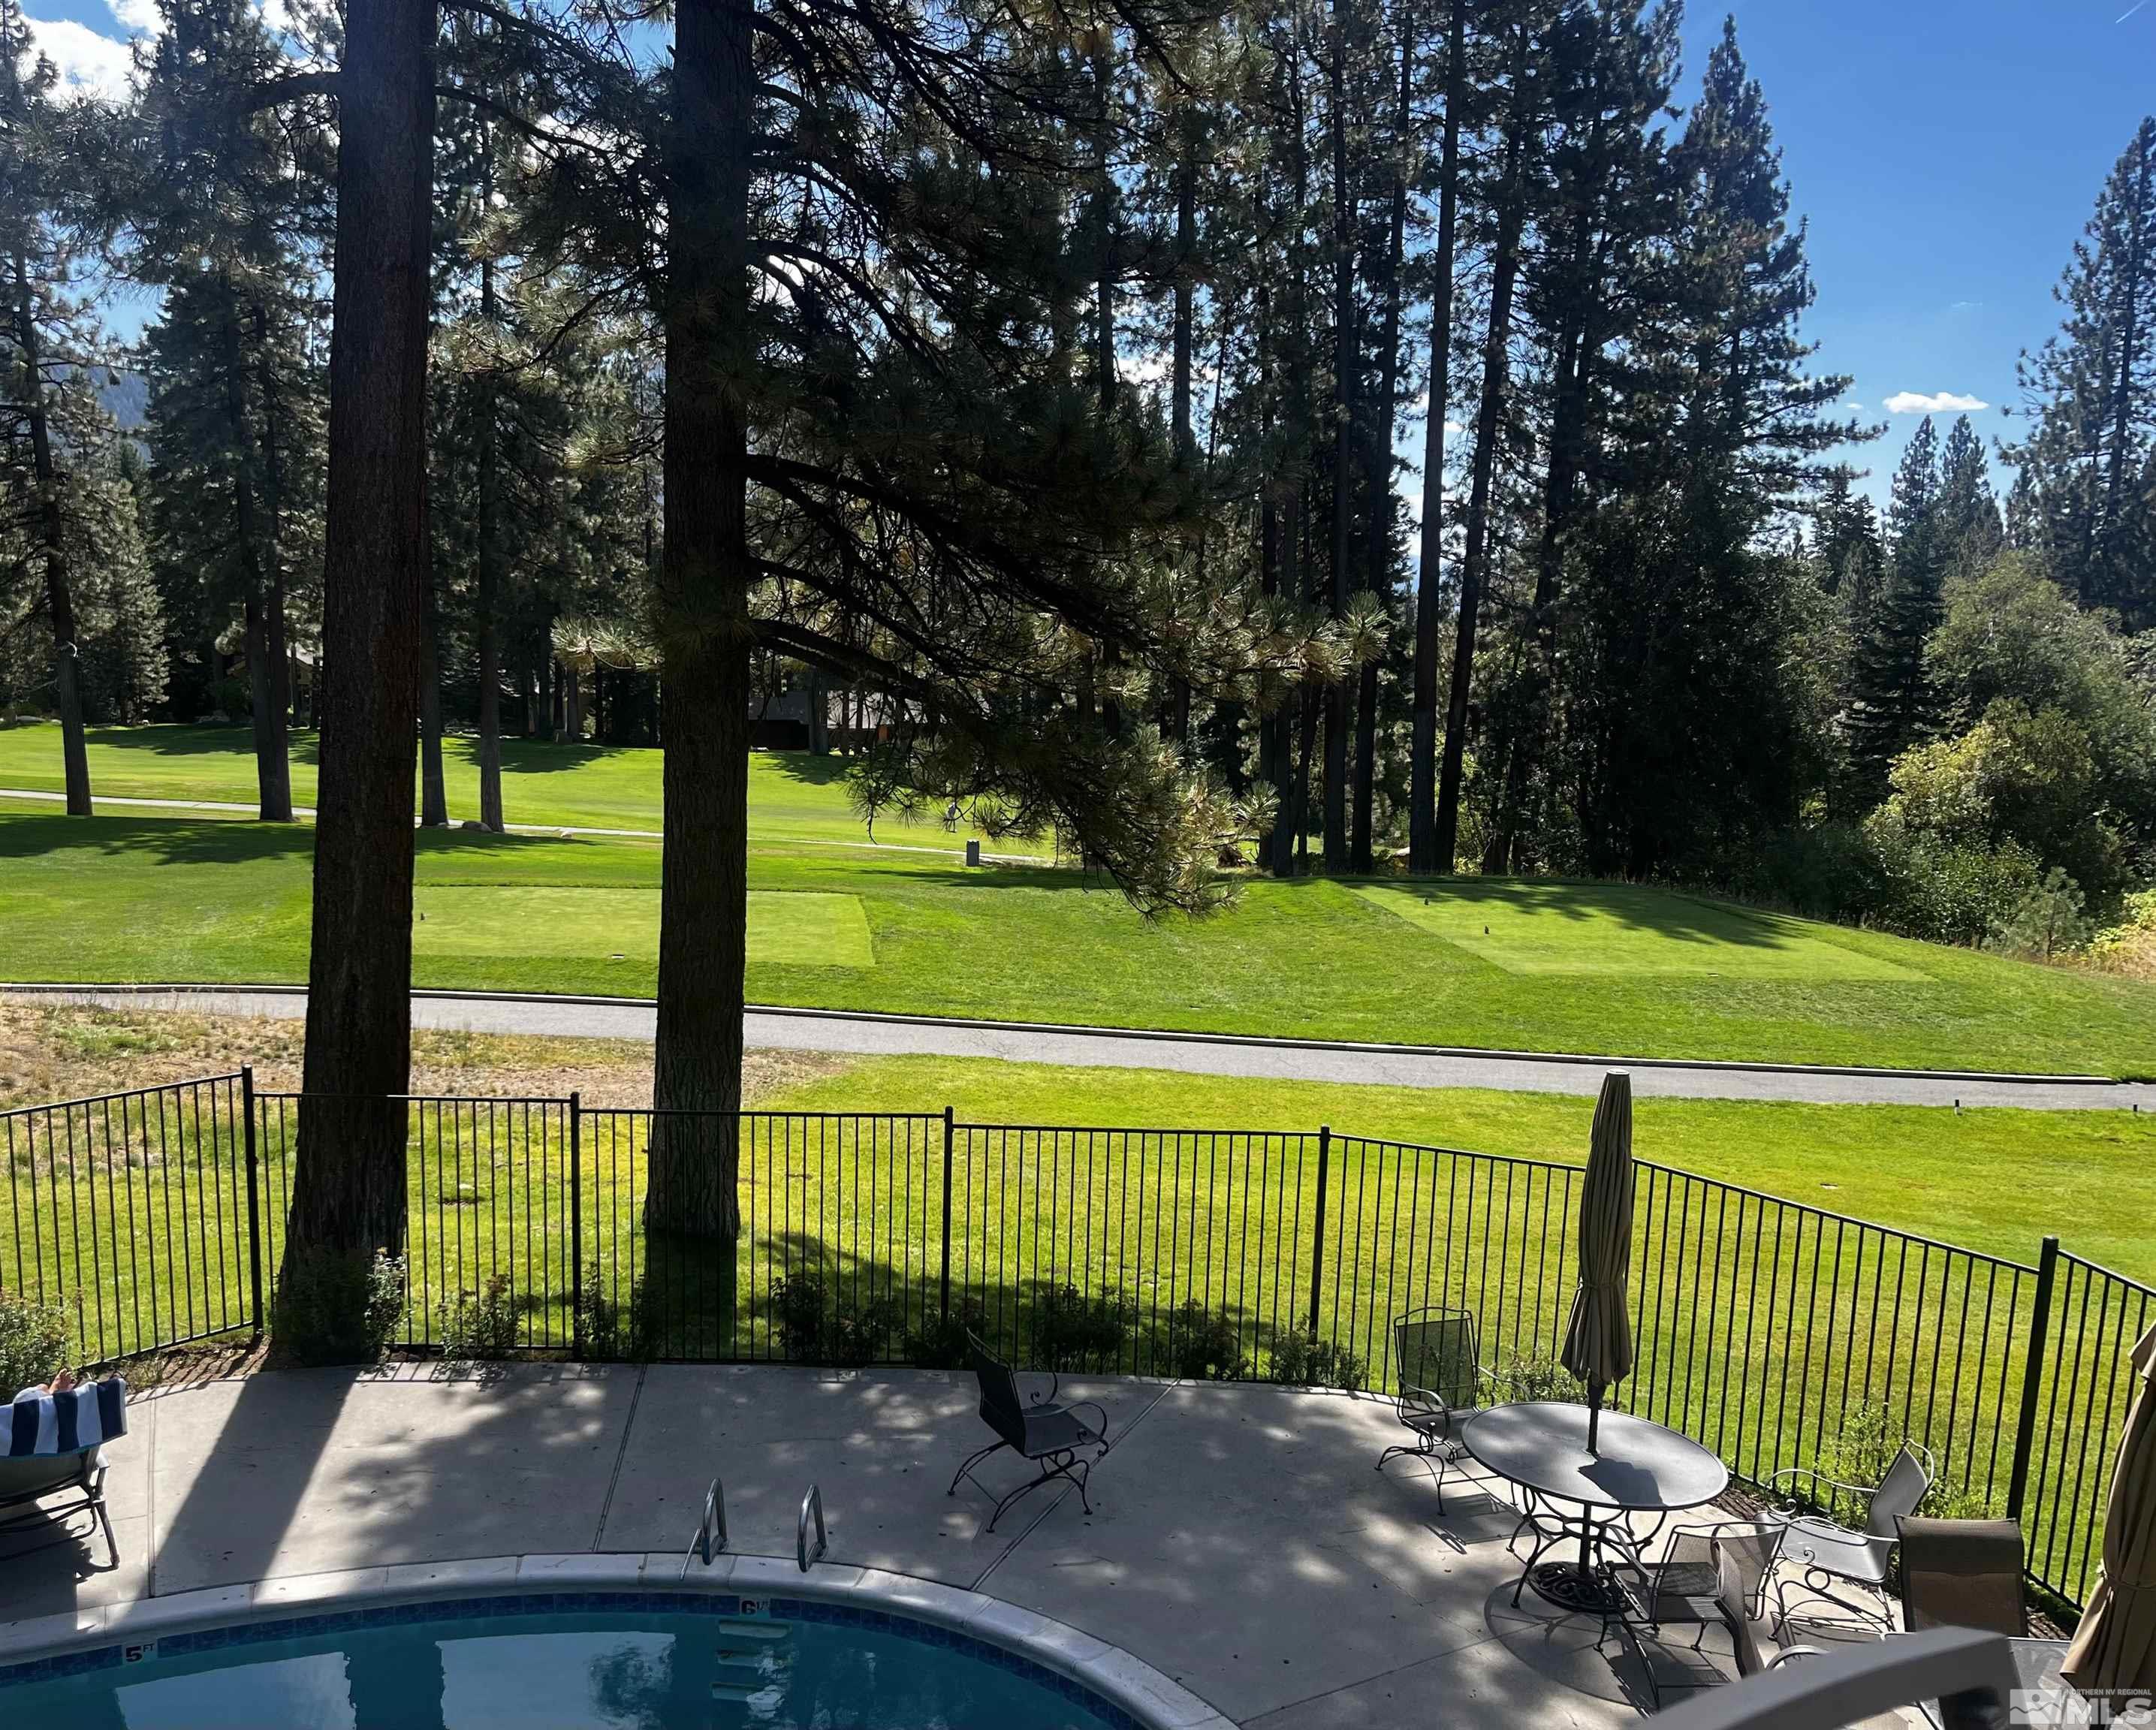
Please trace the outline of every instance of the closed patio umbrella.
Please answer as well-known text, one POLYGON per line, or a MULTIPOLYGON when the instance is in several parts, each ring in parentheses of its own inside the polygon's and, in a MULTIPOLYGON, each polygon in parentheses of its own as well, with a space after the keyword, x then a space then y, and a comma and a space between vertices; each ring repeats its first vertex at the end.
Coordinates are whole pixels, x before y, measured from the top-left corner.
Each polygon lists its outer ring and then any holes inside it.
POLYGON ((2079 1691, 2156 1689, 2156 1327, 2152 1327, 2135 1348, 2130 1362, 2140 1383, 2128 1418, 2107 1502, 2102 1543, 2102 1573, 2061 1670, 2064 1680, 2079 1691))
POLYGON ((1633 1189, 1631 1100, 1629 1072, 1614 1071, 1606 1075, 1594 1117, 1577 1234, 1580 1276, 1561 1357, 1565 1368, 1588 1385, 1589 1406, 1589 1450, 1596 1449, 1600 1404, 1605 1389, 1627 1374, 1634 1363, 1626 1289, 1631 1249, 1633 1189))

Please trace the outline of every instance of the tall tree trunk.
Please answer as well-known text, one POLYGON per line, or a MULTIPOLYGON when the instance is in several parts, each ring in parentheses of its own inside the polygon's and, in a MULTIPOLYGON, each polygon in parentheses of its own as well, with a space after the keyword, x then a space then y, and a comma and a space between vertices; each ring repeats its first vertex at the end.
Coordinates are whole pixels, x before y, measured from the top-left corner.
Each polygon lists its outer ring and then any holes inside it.
MULTIPOLYGON (((1354 209, 1349 190, 1344 72, 1348 44, 1343 0, 1333 0, 1329 80, 1329 123, 1332 174, 1333 234, 1334 404, 1329 611, 1335 621, 1345 617, 1348 599, 1359 349, 1354 287, 1354 209)), ((1325 774, 1323 824, 1324 859, 1328 870, 1349 870, 1348 817, 1350 721, 1348 685, 1337 679, 1327 686, 1324 697, 1325 774)))
POLYGON ((54 640, 55 703, 62 732, 66 810, 69 815, 93 815, 80 680, 78 628, 73 607, 65 520, 53 455, 35 307, 25 258, 19 251, 13 259, 17 340, 25 377, 24 393, 38 496, 38 521, 48 613, 54 640))
POLYGON ((1576 216, 1571 264, 1566 278, 1570 291, 1558 340, 1548 459, 1544 479, 1543 518, 1537 547, 1536 576, 1502 794, 1482 865, 1486 875, 1522 868, 1518 833, 1530 784, 1546 753, 1553 716, 1558 598, 1584 449, 1587 362, 1592 349, 1589 331, 1599 285, 1593 259, 1590 220, 1584 208, 1576 216))
POLYGON ((1510 324, 1525 210, 1523 169, 1527 119, 1527 31, 1522 23, 1512 70, 1512 99, 1507 131, 1498 230, 1493 261, 1488 328, 1484 346, 1482 384, 1463 556, 1460 607, 1441 764, 1435 840, 1439 870, 1451 870, 1456 851, 1465 746, 1480 603, 1486 574, 1492 485, 1508 382, 1510 324))
POLYGON ((1116 408, 1118 383, 1115 326, 1116 195, 1111 147, 1114 44, 1111 28, 1096 28, 1090 57, 1094 85, 1092 219, 1096 275, 1094 367, 1100 406, 1104 414, 1116 408))
POLYGON ((1451 322, 1453 310, 1462 109, 1466 91, 1466 24, 1470 0, 1450 0, 1445 98, 1440 169, 1440 216, 1435 248, 1430 399, 1425 434, 1410 754, 1409 860, 1411 870, 1424 873, 1440 869, 1436 821, 1438 673, 1440 647, 1445 419, 1449 407, 1451 322))
POLYGON ((406 1122, 400 1096, 408 1086, 414 741, 422 606, 428 560, 425 424, 436 15, 432 0, 347 0, 343 59, 328 449, 323 647, 329 677, 323 704, 302 1111, 280 1293, 281 1350, 321 1361, 353 1355, 367 1346, 360 1315, 365 1266, 376 1249, 400 1250, 406 1229, 406 1122), (330 1312, 306 1315, 307 1300, 335 1296, 330 1312))
POLYGON ((433 572, 429 569, 424 581, 419 716, 421 756, 421 826, 433 828, 448 826, 443 755, 444 721, 440 672, 439 602, 433 572))
POLYGON ((283 444, 267 308, 258 300, 251 307, 259 389, 262 403, 261 457, 263 656, 267 675, 264 700, 274 717, 274 735, 265 762, 257 721, 258 784, 264 820, 292 821, 289 737, 294 705, 283 558, 283 444))
MULTIPOLYGON (((504 831, 500 700, 499 589, 501 562, 499 551, 500 487, 495 387, 490 374, 482 383, 477 459, 475 568, 479 819, 485 829, 497 833, 504 831)), ((484 257, 480 268, 482 321, 490 328, 497 311, 493 260, 484 257)), ((490 146, 485 182, 490 194, 492 181, 490 146)))
POLYGON ((228 275, 219 283, 219 327, 227 444, 235 455, 234 526, 244 587, 244 641, 260 818, 264 821, 291 822, 281 629, 273 634, 270 615, 270 561, 266 558, 247 399, 246 362, 239 290, 228 275))
POLYGON ((747 803, 752 632, 746 514, 747 434, 742 384, 755 362, 749 344, 749 155, 755 75, 752 62, 753 9, 748 0, 682 0, 676 12, 673 131, 667 158, 670 256, 664 317, 666 343, 663 567, 660 583, 665 823, 654 1100, 658 1111, 721 1115, 661 1117, 651 1141, 645 1218, 648 1229, 715 1238, 731 1247, 740 1232, 737 1166, 746 945, 747 803))
MULTIPOLYGON (((1392 199, 1382 280, 1384 308, 1380 341, 1377 424, 1370 442, 1369 518, 1367 533, 1365 588, 1383 600, 1389 590, 1393 506, 1392 454, 1395 416, 1412 113, 1414 18, 1413 3, 1402 3, 1399 20, 1401 44, 1399 77, 1394 128, 1392 199)), ((1373 829, 1378 668, 1374 661, 1363 666, 1358 680, 1350 868, 1365 874, 1373 870, 1373 829)))

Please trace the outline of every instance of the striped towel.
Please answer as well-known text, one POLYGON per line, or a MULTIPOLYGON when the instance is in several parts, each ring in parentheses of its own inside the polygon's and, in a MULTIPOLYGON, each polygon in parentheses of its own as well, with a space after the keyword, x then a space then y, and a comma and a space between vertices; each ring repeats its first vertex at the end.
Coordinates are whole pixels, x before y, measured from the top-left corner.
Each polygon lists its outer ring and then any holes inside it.
POLYGON ((34 1389, 25 1390, 13 1401, 7 1457, 62 1455, 86 1450, 126 1433, 125 1404, 126 1387, 124 1378, 116 1376, 61 1393, 46 1394, 34 1389))

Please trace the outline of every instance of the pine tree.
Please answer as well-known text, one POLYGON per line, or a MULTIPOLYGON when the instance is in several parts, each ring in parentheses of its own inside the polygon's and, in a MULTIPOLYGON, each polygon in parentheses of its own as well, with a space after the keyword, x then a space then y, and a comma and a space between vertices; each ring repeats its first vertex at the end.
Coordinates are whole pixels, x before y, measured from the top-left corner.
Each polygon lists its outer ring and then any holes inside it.
POLYGON ((159 0, 162 19, 128 149, 117 158, 132 272, 167 289, 165 315, 148 335, 153 522, 157 556, 167 594, 193 599, 198 641, 215 642, 236 613, 243 627, 261 818, 290 822, 289 629, 295 592, 310 590, 321 454, 319 370, 313 348, 315 258, 326 234, 324 122, 305 103, 266 108, 255 95, 280 74, 286 56, 249 0, 159 0))
POLYGON ((11 525, 27 538, 15 567, 35 567, 40 578, 38 601, 52 640, 51 690, 62 732, 66 809, 71 816, 93 814, 85 728, 81 626, 77 594, 83 511, 90 502, 63 448, 63 423, 95 418, 94 372, 101 358, 101 331, 73 285, 79 249, 80 196, 66 115, 53 100, 56 76, 51 63, 37 54, 18 0, 0 0, 0 271, 5 271, 6 312, 0 318, 0 425, 11 525))
POLYGON ((1986 454, 1966 415, 1958 417, 1941 448, 1937 513, 1940 555, 1949 579, 1974 578, 1982 572, 2005 545, 2005 533, 1999 507, 1992 490, 1986 454))
POLYGON ((1942 505, 1938 439, 1931 418, 1926 416, 1904 453, 1894 476, 1889 519, 1892 549, 1889 572, 1876 605, 1865 621, 1856 655, 1846 732, 1860 791, 1869 801, 1884 794, 1888 768, 1897 756, 1928 738, 1938 714, 1938 699, 1926 665, 1925 645, 1942 619, 1948 547, 1942 505))
POLYGON ((2156 620, 2156 505, 2141 483, 2156 447, 2156 116, 2143 120, 2110 176, 2054 296, 2066 308, 2061 331, 2033 355, 2025 353, 2020 370, 2030 429, 2006 456, 2033 480, 2045 550, 2060 581, 2088 605, 2116 608, 2135 629, 2156 620))

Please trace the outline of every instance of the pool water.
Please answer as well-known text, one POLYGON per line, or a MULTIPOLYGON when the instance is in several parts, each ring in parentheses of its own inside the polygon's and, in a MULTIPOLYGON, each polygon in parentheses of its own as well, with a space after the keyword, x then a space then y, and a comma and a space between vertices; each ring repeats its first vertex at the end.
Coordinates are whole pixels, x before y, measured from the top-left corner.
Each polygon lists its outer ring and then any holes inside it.
POLYGON ((64 1725, 74 1730, 192 1730, 196 1727, 307 1727, 307 1730, 686 1730, 686 1727, 753 1726, 797 1730, 1141 1730, 1125 1712, 1014 1653, 906 1619, 807 1601, 771 1600, 767 1607, 710 1598, 685 1610, 644 1608, 621 1594, 624 1608, 552 1609, 560 1599, 490 1599, 468 1604, 401 1606, 167 1636, 151 1648, 112 1648, 1 1673, 0 1721, 64 1725))

